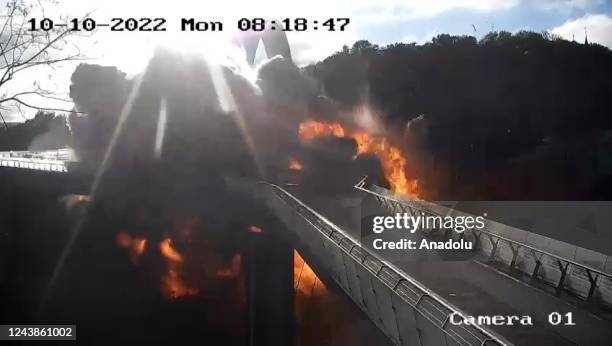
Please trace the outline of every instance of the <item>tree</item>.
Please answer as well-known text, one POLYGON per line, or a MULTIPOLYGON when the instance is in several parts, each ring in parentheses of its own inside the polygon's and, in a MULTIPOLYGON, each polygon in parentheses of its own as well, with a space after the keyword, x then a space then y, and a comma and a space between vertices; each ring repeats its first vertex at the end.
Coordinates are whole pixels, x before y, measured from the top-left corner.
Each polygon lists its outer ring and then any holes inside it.
POLYGON ((61 115, 57 115, 51 112, 38 111, 34 117, 24 122, 0 132, 0 151, 17 150, 52 150, 67 147, 70 143, 70 134, 65 117, 61 115))
POLYGON ((373 45, 373 44, 366 40, 359 40, 354 43, 352 48, 351 49, 351 54, 355 54, 365 50, 372 49, 376 50, 378 47, 377 45, 373 45))
POLYGON ((32 31, 30 19, 43 20, 39 17, 28 17, 35 10, 41 10, 44 16, 43 0, 36 2, 39 7, 35 9, 32 4, 28 4, 23 0, 10 0, 0 16, 0 119, 7 128, 3 113, 13 108, 17 109, 23 117, 22 107, 39 110, 56 111, 71 111, 66 109, 50 108, 27 101, 27 97, 36 96, 42 99, 51 99, 70 102, 58 97, 54 92, 44 89, 38 82, 34 82, 31 87, 24 89, 11 83, 26 71, 45 67, 53 69, 60 63, 84 59, 78 48, 68 47, 68 38, 77 34, 66 27, 55 27, 45 31, 42 27, 32 31))
POLYGON ((367 41, 358 41, 348 51, 344 49, 306 70, 319 80, 326 94, 341 108, 351 109, 362 102, 361 93, 366 90, 371 108, 381 115, 390 129, 402 129, 408 121, 424 113, 428 125, 421 157, 430 157, 436 163, 429 176, 422 168, 423 178, 440 193, 437 198, 459 199, 463 198, 520 199, 529 196, 545 199, 550 198, 593 198, 587 193, 601 184, 610 198, 612 170, 603 170, 606 154, 589 154, 609 152, 612 128, 612 99, 608 96, 612 88, 612 51, 605 47, 563 40, 550 34, 524 31, 513 33, 501 31, 488 33, 479 41, 474 37, 442 34, 423 44, 394 44, 379 48, 367 41), (490 182, 483 184, 483 177, 491 178, 490 182), (582 182, 572 186, 566 182, 582 182))

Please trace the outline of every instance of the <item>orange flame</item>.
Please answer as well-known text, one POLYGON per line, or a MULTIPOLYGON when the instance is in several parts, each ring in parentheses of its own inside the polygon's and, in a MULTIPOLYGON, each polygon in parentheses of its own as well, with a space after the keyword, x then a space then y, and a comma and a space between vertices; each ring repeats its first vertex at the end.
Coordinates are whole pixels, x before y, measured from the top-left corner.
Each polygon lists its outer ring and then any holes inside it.
POLYGON ((345 131, 341 124, 336 122, 320 122, 312 120, 308 120, 301 123, 299 127, 299 136, 302 141, 308 142, 317 137, 326 136, 345 137, 345 131))
POLYGON ((216 275, 219 278, 234 279, 240 276, 241 270, 242 260, 240 254, 235 254, 232 258, 231 263, 229 267, 217 270, 216 275))
POLYGON ((320 296, 325 295, 328 293, 325 285, 320 280, 308 264, 303 259, 298 252, 294 250, 294 287, 298 295, 315 296, 320 296))
POLYGON ((184 257, 172 246, 172 242, 170 238, 166 238, 160 242, 159 247, 161 254, 167 259, 168 265, 168 271, 162 278, 162 294, 168 298, 172 299, 176 299, 184 297, 191 296, 198 294, 198 290, 187 285, 182 279, 180 275, 180 267, 184 257))
POLYGON ((140 257, 144 252, 146 246, 147 240, 143 238, 133 238, 129 233, 125 232, 119 232, 116 237, 116 241, 118 246, 122 248, 127 249, 130 259, 133 263, 137 263, 137 262, 140 257))
POLYGON ((135 238, 133 241, 133 248, 135 253, 139 256, 143 254, 147 241, 147 240, 143 238, 135 238))
POLYGON ((178 263, 182 263, 183 259, 182 255, 172 247, 172 243, 170 238, 166 238, 160 242, 160 250, 162 254, 165 257, 171 262, 178 263))
POLYGON ((299 127, 299 138, 304 142, 308 142, 319 136, 352 137, 357 143, 357 148, 358 154, 362 154, 367 153, 376 155, 380 160, 384 174, 394 192, 409 196, 418 196, 418 181, 409 179, 406 174, 407 165, 407 161, 403 152, 400 148, 391 144, 388 138, 382 136, 372 135, 362 131, 352 131, 346 130, 339 122, 327 122, 308 120, 301 123, 299 127))
POLYGON ((301 162, 295 158, 294 157, 290 157, 289 160, 289 164, 288 169, 290 170, 297 171, 301 171, 303 168, 303 166, 301 162))

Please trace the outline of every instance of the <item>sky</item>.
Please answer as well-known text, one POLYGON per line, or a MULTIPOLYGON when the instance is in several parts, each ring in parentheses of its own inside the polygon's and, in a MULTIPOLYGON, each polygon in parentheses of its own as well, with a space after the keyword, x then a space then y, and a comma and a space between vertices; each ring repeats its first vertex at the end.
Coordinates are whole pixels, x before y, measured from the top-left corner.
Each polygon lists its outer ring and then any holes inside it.
MULTIPOLYGON (((320 60, 359 39, 366 39, 376 44, 383 45, 396 42, 411 42, 424 43, 439 33, 464 34, 480 37, 490 31, 504 30, 514 32, 521 30, 546 31, 583 43, 586 29, 589 40, 612 48, 612 0, 361 0, 255 1, 223 0, 219 1, 189 0, 156 1, 138 0, 54 0, 33 0, 34 8, 30 16, 38 18, 48 17, 59 23, 87 15, 99 23, 108 23, 113 17, 162 17, 167 19, 168 32, 163 33, 115 32, 102 28, 88 36, 72 38, 71 45, 76 46, 89 58, 89 63, 116 66, 131 76, 141 72, 157 45, 204 55, 209 59, 224 61, 230 54, 235 61, 244 57, 231 46, 231 38, 237 31, 237 19, 259 17, 277 19, 300 17, 321 22, 329 18, 350 18, 345 31, 310 30, 287 33, 296 64, 301 66, 320 60), (193 18, 206 21, 221 21, 224 25, 224 32, 180 32, 179 25, 181 18, 193 18), (44 5, 44 15, 38 6, 39 1, 44 5)), ((40 69, 24 75, 9 88, 18 88, 35 80, 63 95, 67 95, 70 77, 75 64, 66 64, 51 71, 40 69)), ((9 121, 23 121, 23 117, 17 113, 5 114, 9 121)), ((31 100, 43 102, 52 102, 48 100, 31 100)), ((8 0, 0 0, 1 6, 8 0)))

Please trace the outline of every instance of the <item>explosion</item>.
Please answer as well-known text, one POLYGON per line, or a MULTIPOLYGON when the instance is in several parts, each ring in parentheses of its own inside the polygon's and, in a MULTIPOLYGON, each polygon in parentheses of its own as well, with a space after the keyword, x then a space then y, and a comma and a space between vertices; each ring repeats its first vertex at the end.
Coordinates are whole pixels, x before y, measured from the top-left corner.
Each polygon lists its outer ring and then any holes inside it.
POLYGON ((242 258, 240 254, 235 254, 232 258, 230 266, 226 268, 221 268, 216 271, 216 277, 226 279, 234 279, 238 278, 241 273, 242 262, 242 258))
POLYGON ((288 169, 291 170, 296 171, 300 171, 303 169, 303 165, 300 161, 293 157, 291 157, 290 156, 288 169))
POLYGON ((308 142, 317 137, 323 136, 347 137, 352 138, 356 141, 358 154, 374 154, 380 159, 385 178, 389 181, 392 191, 403 195, 415 197, 418 195, 418 180, 410 179, 406 176, 407 161, 403 152, 400 148, 392 144, 389 139, 383 136, 373 135, 367 133, 363 131, 351 131, 344 128, 339 122, 326 122, 320 121, 308 120, 301 123, 299 127, 299 137, 302 142, 308 142))
MULTIPOLYGON (((124 230, 116 234, 116 243, 119 248, 125 249, 132 263, 138 265, 145 259, 142 255, 147 251, 153 251, 157 250, 164 261, 162 263, 166 266, 161 277, 160 291, 165 298, 173 300, 200 295, 215 285, 214 280, 240 280, 242 273, 242 259, 239 253, 234 254, 228 266, 215 255, 213 251, 198 252, 199 256, 194 257, 194 253, 187 250, 187 255, 178 251, 170 237, 166 238, 159 242, 158 247, 147 248, 148 239, 135 237, 124 230), (197 268, 195 277, 193 271, 185 273, 184 266, 186 262, 190 268, 197 268)), ((181 220, 173 230, 173 234, 190 244, 191 233, 194 220, 181 220)), ((263 232, 260 227, 250 226, 247 231, 257 233, 263 232)))
POLYGON ((162 278, 162 293, 168 298, 175 299, 194 295, 198 294, 198 290, 190 287, 182 280, 179 273, 180 267, 183 261, 183 256, 172 246, 172 242, 170 238, 167 238, 160 242, 159 248, 162 255, 166 258, 168 265, 168 271, 162 278))
POLYGON ((116 242, 119 247, 127 250, 129 258, 133 263, 137 263, 140 257, 143 253, 146 246, 147 240, 143 238, 138 238, 132 237, 129 233, 125 232, 119 232, 116 238, 116 242))
MULTIPOLYGON (((160 242, 159 247, 160 254, 167 260, 168 269, 162 278, 161 291, 166 298, 175 299, 198 294, 198 290, 190 287, 184 283, 179 273, 181 264, 183 263, 183 256, 172 246, 172 242, 170 238, 166 238, 160 242)), ((117 246, 126 250, 130 259, 134 264, 138 264, 140 258, 144 252, 147 244, 147 239, 134 237, 128 233, 122 231, 117 234, 116 239, 117 246)))
POLYGON ((345 137, 345 131, 341 124, 337 122, 321 122, 312 120, 308 120, 301 123, 299 127, 299 136, 302 141, 308 142, 317 137, 326 136, 345 137))
POLYGON ((298 252, 294 250, 294 287, 298 296, 304 296, 308 297, 313 296, 323 296, 328 294, 327 288, 307 263, 306 263, 298 252))

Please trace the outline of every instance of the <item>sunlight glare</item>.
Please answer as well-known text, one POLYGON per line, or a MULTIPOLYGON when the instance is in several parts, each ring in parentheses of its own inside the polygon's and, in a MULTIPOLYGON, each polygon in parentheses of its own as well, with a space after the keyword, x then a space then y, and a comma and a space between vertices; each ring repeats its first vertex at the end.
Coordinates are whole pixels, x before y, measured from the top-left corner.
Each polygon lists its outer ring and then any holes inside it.
POLYGON ((161 158, 163 144, 165 133, 167 121, 167 102, 165 98, 161 98, 160 110, 158 118, 155 141, 154 156, 157 160, 161 158))

